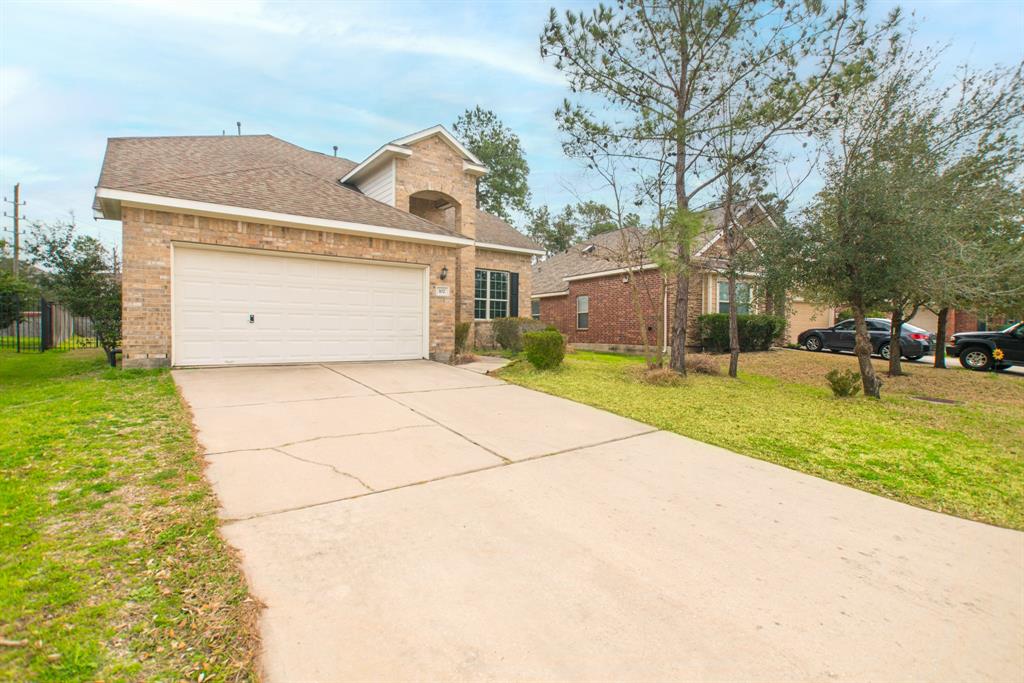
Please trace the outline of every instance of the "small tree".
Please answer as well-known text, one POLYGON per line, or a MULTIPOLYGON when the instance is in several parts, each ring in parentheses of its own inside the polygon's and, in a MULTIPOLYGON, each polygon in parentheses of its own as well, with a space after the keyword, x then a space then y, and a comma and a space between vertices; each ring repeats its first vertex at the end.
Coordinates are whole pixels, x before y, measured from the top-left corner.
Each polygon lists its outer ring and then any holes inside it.
POLYGON ((494 112, 477 107, 464 111, 453 125, 454 132, 462 141, 487 167, 489 172, 478 181, 477 202, 479 208, 511 222, 515 212, 523 214, 528 213, 530 194, 528 184, 529 167, 519 138, 513 131, 503 124, 494 112))
POLYGON ((0 331, 13 324, 20 321, 22 308, 30 295, 31 286, 20 278, 6 271, 0 271, 0 331))
POLYGON ((89 318, 92 322, 101 346, 109 353, 118 346, 121 338, 121 288, 120 265, 115 251, 107 248, 96 238, 77 234, 73 218, 69 221, 58 221, 51 224, 36 223, 32 225, 26 250, 35 265, 40 267, 40 280, 45 289, 52 292, 72 314, 89 318))
POLYGON ((929 274, 939 267, 956 213, 950 209, 948 196, 954 191, 946 169, 955 168, 959 159, 979 155, 995 158, 1017 155, 1019 131, 1015 132, 1024 102, 1020 67, 977 76, 965 73, 955 85, 942 89, 934 88, 931 77, 936 53, 908 53, 896 47, 887 54, 876 76, 845 92, 821 136, 826 148, 825 186, 805 215, 806 239, 801 254, 809 287, 826 303, 851 306, 856 324, 856 345, 865 396, 879 397, 879 384, 870 360, 872 348, 865 321, 867 311, 876 307, 891 311, 890 374, 899 374, 899 339, 902 323, 919 305, 934 298, 928 290, 929 274))

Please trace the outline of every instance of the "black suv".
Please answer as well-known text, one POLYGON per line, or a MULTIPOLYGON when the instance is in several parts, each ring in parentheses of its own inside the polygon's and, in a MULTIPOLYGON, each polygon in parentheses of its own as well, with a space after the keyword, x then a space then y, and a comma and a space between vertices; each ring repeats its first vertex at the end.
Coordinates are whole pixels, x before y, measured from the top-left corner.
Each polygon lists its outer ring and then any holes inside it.
MULTIPOLYGON (((826 349, 836 352, 847 350, 853 351, 855 343, 855 320, 849 319, 827 328, 813 328, 800 333, 797 342, 811 352, 826 349)), ((919 327, 904 323, 902 326, 900 343, 902 355, 910 360, 917 360, 933 351, 936 342, 935 335, 919 327)), ((872 352, 888 361, 890 353, 891 322, 884 318, 867 318, 866 322, 872 346, 872 352)))
POLYGON ((1024 323, 1018 323, 1000 331, 965 332, 953 334, 947 349, 948 356, 959 357, 961 365, 970 370, 983 371, 991 369, 1003 369, 1012 365, 1024 366, 1024 323), (1001 350, 1003 358, 996 361, 996 349, 1001 350))

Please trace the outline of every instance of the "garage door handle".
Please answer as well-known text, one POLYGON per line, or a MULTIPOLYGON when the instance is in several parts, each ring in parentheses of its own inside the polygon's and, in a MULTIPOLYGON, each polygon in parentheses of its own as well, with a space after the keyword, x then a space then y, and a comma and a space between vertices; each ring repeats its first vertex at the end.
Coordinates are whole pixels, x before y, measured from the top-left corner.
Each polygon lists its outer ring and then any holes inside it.
POLYGON ((249 314, 249 323, 254 323, 254 314, 249 314))

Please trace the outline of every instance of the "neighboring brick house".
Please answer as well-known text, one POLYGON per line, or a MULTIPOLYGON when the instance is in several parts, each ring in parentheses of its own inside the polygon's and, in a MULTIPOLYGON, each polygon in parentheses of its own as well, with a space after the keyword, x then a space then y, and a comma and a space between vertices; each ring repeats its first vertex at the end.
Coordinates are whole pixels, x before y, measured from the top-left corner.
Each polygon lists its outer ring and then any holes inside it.
POLYGON ((452 353, 455 323, 525 313, 531 294, 531 259, 542 252, 537 244, 498 218, 476 208, 476 182, 488 169, 444 128, 439 125, 386 144, 360 163, 307 150, 268 135, 110 138, 96 192, 96 216, 123 222, 123 366, 210 365, 430 358, 446 361, 452 353))
MULTIPOLYGON (((534 264, 531 314, 535 319, 554 325, 575 347, 602 350, 639 351, 643 340, 634 295, 637 291, 642 318, 648 322, 648 343, 655 344, 659 336, 653 321, 662 318, 662 338, 668 340, 674 317, 676 288, 674 275, 667 277, 653 264, 631 255, 643 251, 644 232, 628 228, 599 235, 534 264)), ((701 314, 727 311, 728 296, 721 225, 724 211, 717 209, 706 213, 708 229, 695 237, 689 282, 687 347, 700 347, 697 319, 701 314)), ((756 274, 747 274, 738 281, 737 296, 740 313, 757 312, 762 306, 756 295, 756 274)), ((744 211, 764 211, 756 203, 744 211)))

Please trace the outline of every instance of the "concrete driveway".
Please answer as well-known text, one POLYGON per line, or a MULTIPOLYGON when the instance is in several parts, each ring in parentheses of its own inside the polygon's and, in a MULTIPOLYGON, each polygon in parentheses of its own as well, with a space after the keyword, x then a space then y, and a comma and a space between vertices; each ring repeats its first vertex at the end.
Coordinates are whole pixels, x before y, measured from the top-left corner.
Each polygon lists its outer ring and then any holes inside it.
POLYGON ((1024 534, 920 510, 664 432, 576 403, 505 384, 488 376, 424 361, 175 371, 174 376, 190 405, 210 464, 207 472, 222 503, 225 536, 239 550, 254 593, 267 604, 261 622, 266 676, 269 681, 418 680, 970 680, 1017 681, 1024 679, 1024 534))

